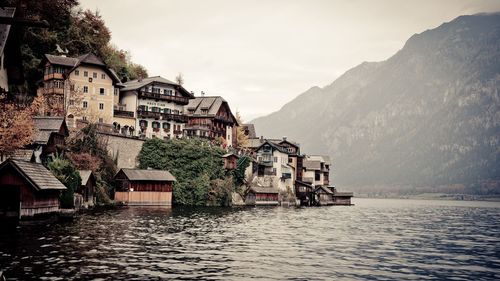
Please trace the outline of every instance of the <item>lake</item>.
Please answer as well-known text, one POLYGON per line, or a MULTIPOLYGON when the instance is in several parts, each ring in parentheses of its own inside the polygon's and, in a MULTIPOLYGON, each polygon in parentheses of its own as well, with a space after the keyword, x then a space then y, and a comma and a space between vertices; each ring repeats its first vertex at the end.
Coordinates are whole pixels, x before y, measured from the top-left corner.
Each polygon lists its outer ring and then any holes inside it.
POLYGON ((343 206, 296 208, 175 208, 170 209, 152 208, 125 208, 87 213, 72 221, 19 226, 13 229, 4 227, 0 230, 0 268, 9 280, 93 280, 157 280, 161 279, 232 280, 264 279, 273 280, 400 280, 404 279, 463 280, 500 280, 500 202, 441 201, 382 199, 356 199, 354 206, 343 206))

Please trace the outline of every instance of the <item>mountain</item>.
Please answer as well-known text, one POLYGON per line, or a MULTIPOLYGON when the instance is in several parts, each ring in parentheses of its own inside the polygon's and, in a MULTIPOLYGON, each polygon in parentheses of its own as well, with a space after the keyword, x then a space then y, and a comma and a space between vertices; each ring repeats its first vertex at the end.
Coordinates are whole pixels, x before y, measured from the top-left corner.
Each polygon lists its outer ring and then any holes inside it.
POLYGON ((301 143, 303 153, 326 153, 333 158, 333 182, 339 186, 397 185, 402 186, 432 186, 461 184, 467 186, 496 182, 495 189, 500 195, 500 165, 500 13, 461 16, 434 29, 413 35, 397 53, 383 62, 365 62, 353 68, 324 88, 313 87, 282 107, 279 111, 252 121, 260 135, 275 137, 286 136, 301 143))

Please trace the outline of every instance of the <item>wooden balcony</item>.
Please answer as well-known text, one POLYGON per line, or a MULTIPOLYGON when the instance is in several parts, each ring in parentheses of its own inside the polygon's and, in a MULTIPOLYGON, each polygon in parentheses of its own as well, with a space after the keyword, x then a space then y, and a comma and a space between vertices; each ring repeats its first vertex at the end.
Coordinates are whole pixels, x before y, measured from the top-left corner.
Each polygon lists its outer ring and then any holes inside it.
POLYGON ((45 74, 43 80, 44 78, 44 82, 45 81, 52 79, 64 79, 63 74, 61 73, 53 73, 49 74, 45 74))
POLYGON ((152 118, 158 120, 164 120, 173 121, 181 123, 187 123, 189 118, 185 115, 180 114, 164 113, 158 112, 146 111, 138 108, 137 113, 138 117, 143 118, 152 118))
POLYGON ((125 106, 116 106, 115 104, 114 109, 114 116, 119 117, 134 118, 134 113, 133 111, 129 111, 125 110, 125 106))
POLYGON ((40 88, 37 90, 37 94, 54 94, 63 95, 64 93, 64 89, 62 88, 40 88))
POLYGON ((166 95, 158 93, 149 92, 145 91, 140 91, 139 94, 139 98, 147 98, 151 99, 160 100, 177 103, 177 104, 186 105, 189 103, 189 98, 180 96, 166 95))
POLYGON ((214 119, 218 121, 220 121, 226 124, 231 124, 235 123, 230 119, 222 116, 215 116, 215 118, 214 119))

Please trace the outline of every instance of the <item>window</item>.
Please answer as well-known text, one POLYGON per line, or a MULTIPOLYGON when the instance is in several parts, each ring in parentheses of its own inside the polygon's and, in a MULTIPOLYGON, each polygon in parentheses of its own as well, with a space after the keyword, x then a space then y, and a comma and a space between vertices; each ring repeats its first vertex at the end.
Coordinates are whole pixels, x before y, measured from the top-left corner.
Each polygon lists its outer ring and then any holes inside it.
POLYGON ((83 86, 83 93, 88 93, 88 86, 83 86))
POLYGON ((275 162, 273 163, 277 163, 278 161, 278 157, 274 157, 273 161, 275 162))
POLYGON ((148 122, 145 120, 140 120, 139 125, 141 128, 147 128, 148 122))
POLYGON ((114 91, 114 95, 117 96, 119 95, 119 89, 115 88, 114 91))
POLYGON ((171 96, 172 94, 172 90, 168 89, 165 89, 164 92, 165 95, 167 95, 171 96))
POLYGON ((319 181, 320 179, 320 174, 321 173, 317 172, 315 174, 315 181, 319 181))
POLYGON ((75 70, 75 76, 79 76, 79 70, 75 70))
POLYGON ((101 74, 101 79, 106 79, 106 75, 105 74, 101 74))
POLYGON ((99 110, 104 110, 104 103, 99 103, 99 110))
POLYGON ((99 118, 99 123, 103 123, 103 118, 99 118))
POLYGON ((83 121, 87 121, 87 117, 85 116, 83 116, 82 119, 83 121))
POLYGON ((97 79, 95 78, 97 78, 97 73, 95 72, 93 72, 93 78, 97 79))
POLYGON ((84 77, 88 77, 88 71, 84 71, 84 77))
POLYGON ((69 100, 69 105, 72 106, 74 105, 74 100, 70 99, 72 100, 69 100))
POLYGON ((208 114, 208 109, 202 109, 201 112, 203 114, 208 114))
POLYGON ((83 101, 83 108, 87 108, 88 106, 88 102, 87 101, 83 101))
POLYGON ((105 89, 104 88, 101 88, 99 89, 100 95, 105 95, 105 89))
POLYGON ((162 125, 164 130, 169 131, 170 129, 170 123, 164 122, 162 125))
POLYGON ((290 157, 288 160, 288 163, 292 163, 293 162, 293 158, 290 157))

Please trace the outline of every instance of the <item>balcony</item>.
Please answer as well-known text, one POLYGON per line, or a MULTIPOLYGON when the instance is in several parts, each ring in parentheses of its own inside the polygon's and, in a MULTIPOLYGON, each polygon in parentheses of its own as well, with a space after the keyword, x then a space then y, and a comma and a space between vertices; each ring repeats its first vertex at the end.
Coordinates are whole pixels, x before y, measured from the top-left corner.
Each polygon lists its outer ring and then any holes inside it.
POLYGON ((123 110, 117 109, 115 107, 114 112, 114 116, 117 117, 134 118, 134 112, 130 111, 123 110))
POLYGON ((54 87, 50 88, 40 88, 37 90, 37 94, 58 94, 63 95, 64 93, 64 89, 62 88, 57 88, 54 87))
POLYGON ((172 132, 176 135, 179 135, 183 133, 183 131, 181 130, 175 130, 172 132))
POLYGON ((43 80, 44 78, 44 82, 45 81, 52 79, 64 79, 63 74, 61 73, 52 73, 48 74, 45 74, 43 80))
POLYGON ((145 110, 138 109, 137 112, 138 117, 143 118, 147 118, 160 119, 161 115, 161 113, 159 112, 143 111, 145 110))
POLYGON ((218 121, 220 121, 227 124, 231 124, 234 123, 231 119, 221 116, 215 116, 215 118, 214 119, 218 121))
POLYGON ((183 123, 187 123, 188 121, 188 117, 185 115, 180 114, 164 113, 160 113, 162 117, 162 120, 177 121, 175 122, 183 123))
POLYGON ((177 103, 177 104, 186 105, 189 103, 189 98, 180 96, 167 95, 145 91, 140 91, 139 94, 139 98, 147 98, 151 99, 160 100, 177 103))

